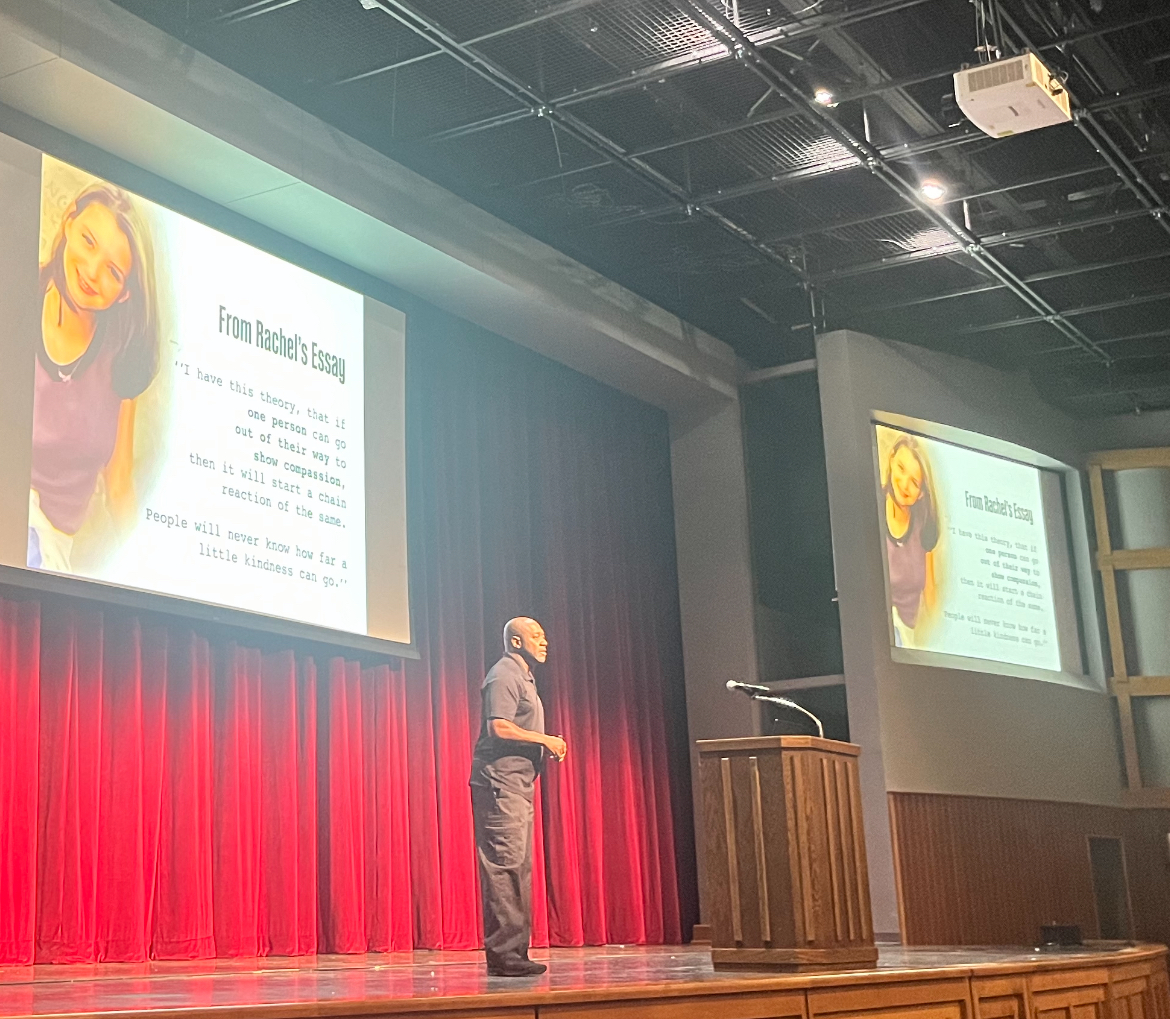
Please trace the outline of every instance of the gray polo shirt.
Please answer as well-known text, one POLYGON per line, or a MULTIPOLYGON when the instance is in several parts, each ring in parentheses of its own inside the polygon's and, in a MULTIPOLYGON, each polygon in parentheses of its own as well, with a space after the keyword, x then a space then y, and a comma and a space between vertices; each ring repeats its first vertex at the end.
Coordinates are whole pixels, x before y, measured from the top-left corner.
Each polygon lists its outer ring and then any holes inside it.
POLYGON ((543 761, 544 749, 542 745, 498 738, 491 731, 489 723, 494 718, 513 722, 520 728, 541 733, 545 732, 544 709, 531 674, 509 654, 505 654, 489 671, 482 685, 482 719, 480 735, 474 749, 470 785, 502 784, 517 789, 530 789, 543 761))

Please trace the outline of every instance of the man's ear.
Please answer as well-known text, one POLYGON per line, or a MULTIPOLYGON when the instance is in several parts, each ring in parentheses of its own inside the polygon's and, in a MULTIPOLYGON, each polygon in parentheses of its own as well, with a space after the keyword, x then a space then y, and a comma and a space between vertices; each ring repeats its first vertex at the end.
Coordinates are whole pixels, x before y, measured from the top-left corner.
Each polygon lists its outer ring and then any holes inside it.
POLYGON ((517 650, 521 650, 523 646, 523 643, 520 637, 514 634, 510 639, 511 645, 517 650))

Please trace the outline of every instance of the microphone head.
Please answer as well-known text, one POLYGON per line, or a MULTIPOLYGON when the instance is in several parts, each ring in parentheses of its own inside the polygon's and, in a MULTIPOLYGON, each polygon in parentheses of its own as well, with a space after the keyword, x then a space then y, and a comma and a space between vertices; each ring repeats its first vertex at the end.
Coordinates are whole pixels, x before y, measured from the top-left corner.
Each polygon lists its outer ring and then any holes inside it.
POLYGON ((739 685, 734 679, 729 679, 726 683, 726 688, 729 690, 734 690, 739 685))

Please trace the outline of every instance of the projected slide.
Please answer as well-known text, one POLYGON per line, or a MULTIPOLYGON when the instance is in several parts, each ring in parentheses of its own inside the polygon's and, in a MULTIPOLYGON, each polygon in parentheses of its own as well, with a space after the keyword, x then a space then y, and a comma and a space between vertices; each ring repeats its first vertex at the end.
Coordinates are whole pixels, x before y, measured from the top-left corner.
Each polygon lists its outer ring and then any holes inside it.
POLYGON ((1043 510, 1040 472, 1037 468, 877 423, 878 502, 884 542, 888 605, 895 646, 1058 671, 1061 664, 1043 510))
POLYGON ((363 296, 46 156, 42 163, 40 224, 41 340, 36 350, 27 567, 354 632, 367 634, 367 598, 364 338, 369 304, 363 296))

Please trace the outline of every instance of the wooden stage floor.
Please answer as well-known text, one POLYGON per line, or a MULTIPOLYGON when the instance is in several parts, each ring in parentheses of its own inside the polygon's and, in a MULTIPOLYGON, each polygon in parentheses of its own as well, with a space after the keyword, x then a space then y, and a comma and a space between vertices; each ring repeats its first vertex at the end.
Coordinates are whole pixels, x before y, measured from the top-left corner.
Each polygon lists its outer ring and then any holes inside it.
POLYGON ((422 952, 404 954, 0 968, 0 1017, 130 1017, 297 1019, 315 1016, 427 1016, 451 1019, 692 1019, 1127 1019, 1170 1019, 1164 946, 1105 946, 1043 954, 1030 949, 884 948, 876 969, 816 974, 777 974, 713 970, 705 947, 617 947, 536 951, 532 955, 551 964, 544 977, 523 980, 487 977, 480 953, 422 952))

